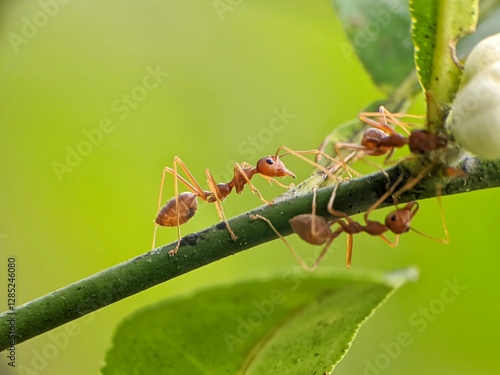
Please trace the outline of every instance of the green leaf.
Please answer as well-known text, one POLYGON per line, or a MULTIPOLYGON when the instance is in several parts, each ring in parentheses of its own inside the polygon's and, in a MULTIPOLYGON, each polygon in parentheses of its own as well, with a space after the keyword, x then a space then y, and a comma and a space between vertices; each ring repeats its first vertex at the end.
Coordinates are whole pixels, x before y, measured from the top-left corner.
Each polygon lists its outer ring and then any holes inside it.
POLYGON ((333 0, 337 14, 341 21, 345 32, 350 41, 352 46, 346 44, 342 46, 346 58, 352 59, 352 48, 377 86, 387 94, 391 94, 408 76, 414 69, 413 47, 410 29, 410 18, 407 0, 388 1, 384 0, 333 0))
POLYGON ((113 346, 107 354, 103 374, 199 374, 321 374, 332 371, 348 350, 360 326, 393 291, 408 280, 415 278, 415 269, 407 269, 383 276, 357 275, 350 273, 324 276, 306 274, 292 269, 274 278, 213 288, 199 292, 192 297, 166 301, 138 311, 119 325, 113 339, 113 346))
POLYGON ((475 30, 478 14, 478 0, 410 0, 410 8, 413 22, 412 26, 415 49, 415 60, 420 82, 427 95, 428 101, 427 117, 429 130, 435 132, 438 128, 443 126, 443 117, 442 110, 449 107, 457 91, 461 75, 461 70, 454 60, 454 49, 459 38, 475 30))
POLYGON ((487 37, 495 34, 500 33, 500 23, 498 22, 500 18, 500 0, 495 0, 493 1, 484 1, 480 2, 479 20, 478 21, 477 30, 473 33, 461 38, 457 47, 457 54, 462 59, 469 53, 478 42, 487 37))

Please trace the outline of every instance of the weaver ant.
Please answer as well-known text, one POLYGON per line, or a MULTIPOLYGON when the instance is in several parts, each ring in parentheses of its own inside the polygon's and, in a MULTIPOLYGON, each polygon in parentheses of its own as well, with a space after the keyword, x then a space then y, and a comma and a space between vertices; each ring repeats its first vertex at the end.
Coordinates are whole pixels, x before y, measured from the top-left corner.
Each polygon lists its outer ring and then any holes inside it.
MULTIPOLYGON (((290 188, 277 181, 274 177, 296 177, 294 173, 288 170, 280 158, 286 155, 291 154, 319 168, 330 178, 334 178, 333 172, 306 158, 301 154, 317 154, 322 152, 317 150, 297 151, 292 150, 285 146, 281 146, 274 155, 270 155, 260 159, 255 166, 245 163, 239 164, 235 162, 233 171, 234 175, 228 183, 217 183, 209 170, 205 170, 208 186, 208 191, 202 188, 184 163, 179 157, 174 156, 173 168, 165 167, 163 171, 158 202, 158 214, 155 220, 155 225, 152 248, 155 249, 157 226, 177 227, 178 240, 174 249, 169 252, 171 256, 175 255, 180 247, 181 237, 180 226, 188 221, 195 215, 198 205, 198 198, 209 203, 215 203, 219 219, 223 221, 233 241, 237 239, 225 216, 222 206, 222 202, 234 189, 239 195, 247 184, 253 193, 257 194, 263 203, 268 204, 274 203, 265 199, 259 191, 251 182, 252 176, 259 175, 271 183, 275 183, 283 188, 290 188), (165 177, 167 173, 174 175, 174 197, 161 207, 162 196, 165 177), (190 191, 179 193, 178 182, 185 185, 190 191), (182 177, 178 172, 179 166, 188 178, 182 177), (283 155, 279 156, 281 150, 287 151, 283 155)), ((324 153, 323 155, 332 161, 339 162, 324 153)))
MULTIPOLYGON (((411 131, 397 118, 408 117, 420 117, 418 116, 406 115, 398 113, 390 113, 385 107, 381 106, 378 112, 363 112, 359 114, 359 119, 367 124, 372 126, 365 131, 359 144, 339 142, 335 144, 335 151, 342 161, 342 156, 341 149, 345 149, 362 152, 364 155, 373 156, 379 156, 386 155, 383 163, 388 163, 397 148, 401 148, 408 144, 411 153, 418 155, 422 155, 446 147, 447 143, 446 138, 423 129, 416 129, 411 131), (398 133, 390 124, 400 127, 406 135, 398 133)), ((319 147, 321 151, 324 151, 325 144, 319 147)))
MULTIPOLYGON (((411 153, 415 155, 422 156, 434 151, 442 150, 448 146, 448 142, 447 138, 441 135, 432 133, 423 129, 416 129, 409 131, 407 127, 409 124, 402 123, 398 118, 408 117, 419 118, 420 116, 389 112, 384 106, 380 106, 379 112, 363 112, 359 114, 359 119, 367 124, 372 126, 365 131, 361 140, 360 144, 339 142, 335 144, 335 150, 346 169, 346 162, 342 156, 341 149, 346 149, 363 153, 358 158, 364 160, 363 155, 372 156, 377 156, 386 155, 383 163, 387 164, 397 148, 401 148, 408 144, 411 153), (399 134, 390 124, 395 125, 401 128, 406 135, 399 134)), ((437 157, 432 162, 419 173, 418 177, 414 178, 395 194, 395 197, 399 197, 403 192, 409 190, 416 184, 433 168, 440 162, 437 157)), ((448 166, 442 168, 443 175, 450 177, 462 177, 467 174, 459 169, 448 166)), ((388 177, 385 171, 377 165, 378 168, 388 177)), ((319 150, 323 152, 325 145, 324 143, 319 150)), ((446 159, 447 155, 441 155, 446 159)), ((371 164, 367 159, 365 161, 371 164)))
MULTIPOLYGON (((441 216, 446 239, 438 239, 427 235, 411 227, 411 221, 418 211, 419 207, 418 202, 412 201, 401 208, 397 208, 386 216, 384 223, 368 219, 369 214, 374 210, 391 195, 402 180, 401 175, 387 192, 365 212, 364 217, 365 224, 358 223, 344 213, 334 209, 333 205, 338 185, 335 186, 327 207, 329 213, 337 218, 330 221, 321 216, 316 215, 316 188, 313 192, 312 213, 294 216, 289 222, 293 230, 301 239, 310 244, 317 245, 325 245, 311 267, 308 266, 288 242, 273 225, 270 220, 260 215, 252 215, 251 218, 264 220, 284 243, 305 271, 314 271, 318 266, 327 252, 333 240, 343 233, 347 233, 347 241, 346 264, 347 268, 351 268, 353 241, 353 234, 364 232, 373 236, 380 236, 390 247, 396 247, 399 240, 399 235, 411 230, 425 237, 445 244, 449 243, 449 238, 439 193, 438 198, 441 211, 441 216), (393 243, 383 234, 388 231, 397 235, 393 243), (332 230, 331 226, 336 223, 340 225, 336 230, 332 230)), ((405 186, 400 191, 409 189, 405 186)), ((413 180, 409 183, 413 184, 413 180)))

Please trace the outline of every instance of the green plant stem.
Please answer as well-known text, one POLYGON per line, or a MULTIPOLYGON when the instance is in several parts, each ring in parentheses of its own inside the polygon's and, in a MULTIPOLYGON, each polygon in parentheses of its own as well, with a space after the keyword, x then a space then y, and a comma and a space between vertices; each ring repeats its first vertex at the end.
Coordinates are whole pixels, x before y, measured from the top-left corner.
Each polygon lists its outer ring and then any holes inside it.
MULTIPOLYGON (((250 221, 249 214, 259 214, 270 219, 283 235, 288 235, 292 231, 287 221, 298 214, 311 213, 311 193, 279 199, 275 205, 261 207, 233 218, 229 222, 239 239, 232 242, 224 225, 219 224, 197 233, 185 237, 177 255, 171 258, 167 253, 174 247, 173 243, 151 251, 15 308, 0 315, 0 350, 4 350, 12 346, 9 337, 10 319, 15 318, 17 344, 141 291, 205 265, 277 238, 267 224, 260 220, 250 221)), ((402 203, 436 196, 436 183, 442 184, 442 195, 447 195, 500 186, 500 161, 492 162, 484 162, 474 158, 468 158, 462 164, 462 168, 468 173, 466 178, 442 179, 435 177, 426 177, 412 189, 401 196, 399 201, 402 203)), ((339 186, 335 202, 335 208, 351 215, 366 211, 387 189, 387 177, 381 172, 372 174, 344 182, 339 186)), ((327 215, 325 208, 332 192, 332 186, 317 191, 318 215, 327 215)), ((402 174, 409 176, 410 172, 401 164, 386 171, 393 182, 402 174)), ((392 204, 390 199, 380 206, 382 207, 392 204)))

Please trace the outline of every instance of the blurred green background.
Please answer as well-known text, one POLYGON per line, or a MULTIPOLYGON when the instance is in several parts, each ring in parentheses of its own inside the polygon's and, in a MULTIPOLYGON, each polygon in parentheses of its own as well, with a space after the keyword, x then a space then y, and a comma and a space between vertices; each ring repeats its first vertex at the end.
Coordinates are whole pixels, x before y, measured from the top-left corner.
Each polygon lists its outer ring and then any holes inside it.
MULTIPOLYGON (((9 1, 1 3, 0 98, 0 135, 2 190, 0 198, 0 275, 5 275, 9 256, 17 257, 17 303, 23 303, 150 250, 161 171, 178 154, 204 185, 204 168, 210 168, 217 180, 227 181, 234 162, 253 162, 284 144, 295 149, 314 149, 333 127, 356 116, 364 105, 382 97, 353 55, 346 54, 347 42, 329 0, 250 1, 169 1, 9 1), (270 120, 284 110, 295 117, 273 131, 270 120), (225 12, 215 10, 218 3, 226 4, 225 12), (106 132, 95 130, 107 122, 106 132), (86 137, 93 133, 93 145, 86 137)), ((335 374, 498 374, 497 339, 499 335, 498 270, 500 264, 496 242, 498 191, 492 190, 443 198, 452 243, 448 247, 411 233, 402 237, 398 249, 391 249, 380 240, 363 235, 355 237, 354 269, 389 270, 415 264, 421 269, 421 280, 402 289, 367 322, 335 374), (453 302, 442 302, 447 283, 465 285, 453 302), (403 332, 408 332, 412 342, 396 351, 394 343, 403 332)), ((0 358, 0 374, 98 374, 116 324, 134 310, 158 300, 222 282, 226 283, 289 268, 296 263, 283 245, 276 241, 200 269, 129 298, 18 346, 16 371, 7 367, 4 352, 0 358)), ((442 236, 438 205, 426 200, 413 224, 430 235, 442 236)), ((261 204, 257 197, 246 191, 240 196, 230 196, 223 205, 228 218, 261 204)), ((197 216, 182 228, 184 234, 202 229, 218 221, 214 207, 201 207, 197 216)), ((343 269, 345 242, 339 238, 322 268, 343 269)), ((310 167, 292 159, 287 164, 301 179, 307 177, 310 167)), ((176 230, 161 227, 158 244, 176 240, 176 230)), ((255 182, 267 198, 282 191, 263 182, 255 182)), ((314 249, 292 237, 293 244, 306 256, 314 249)), ((165 200, 174 194, 171 185, 167 184, 165 200)), ((0 290, 6 291, 6 276, 1 276, 0 290)), ((423 113, 422 99, 412 112, 423 113)))

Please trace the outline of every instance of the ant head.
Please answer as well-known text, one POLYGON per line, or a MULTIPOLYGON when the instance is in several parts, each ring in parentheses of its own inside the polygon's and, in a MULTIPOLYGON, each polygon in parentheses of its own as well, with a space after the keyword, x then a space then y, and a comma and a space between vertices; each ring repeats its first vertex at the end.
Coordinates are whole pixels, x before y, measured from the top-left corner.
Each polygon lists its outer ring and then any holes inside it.
POLYGON ((272 155, 260 159, 257 163, 256 170, 257 168, 257 173, 270 177, 279 177, 290 176, 294 179, 296 177, 294 173, 288 170, 283 162, 279 158, 278 156, 272 156, 272 155))
POLYGON ((318 245, 324 244, 331 236, 331 232, 330 227, 327 221, 321 216, 310 214, 303 214, 293 217, 289 222, 295 233, 303 240, 309 244, 318 245))
POLYGON ((398 209, 389 213, 385 220, 385 224, 393 233, 398 234, 402 234, 409 231, 411 222, 413 216, 412 214, 411 207, 405 206, 404 208, 398 209))

